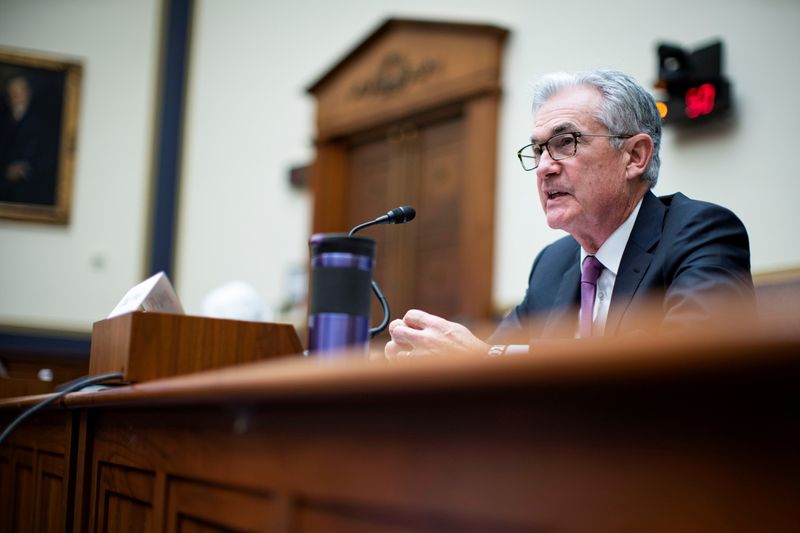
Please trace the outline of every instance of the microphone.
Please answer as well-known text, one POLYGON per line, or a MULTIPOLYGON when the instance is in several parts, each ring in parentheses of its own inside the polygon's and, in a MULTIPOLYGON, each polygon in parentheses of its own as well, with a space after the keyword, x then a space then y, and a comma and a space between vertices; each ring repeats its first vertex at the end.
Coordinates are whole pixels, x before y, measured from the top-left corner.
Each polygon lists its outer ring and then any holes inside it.
POLYGON ((388 223, 395 224, 401 224, 412 221, 416 215, 416 210, 410 206, 402 206, 391 210, 381 217, 375 220, 382 220, 386 219, 388 223))
MULTIPOLYGON (((373 220, 357 225, 349 232, 348 236, 351 237, 360 230, 370 226, 384 224, 403 224, 412 221, 416 215, 416 210, 410 206, 400 206, 373 220)), ((390 311, 388 303, 377 283, 372 279, 371 284, 374 293, 381 303, 384 315, 382 322, 376 327, 370 329, 371 338, 382 332, 388 325, 390 317, 390 311)))
POLYGON ((351 230, 348 236, 351 236, 362 229, 373 225, 388 224, 403 224, 412 221, 416 215, 416 210, 410 206, 402 206, 391 210, 384 215, 370 221, 358 225, 351 230))

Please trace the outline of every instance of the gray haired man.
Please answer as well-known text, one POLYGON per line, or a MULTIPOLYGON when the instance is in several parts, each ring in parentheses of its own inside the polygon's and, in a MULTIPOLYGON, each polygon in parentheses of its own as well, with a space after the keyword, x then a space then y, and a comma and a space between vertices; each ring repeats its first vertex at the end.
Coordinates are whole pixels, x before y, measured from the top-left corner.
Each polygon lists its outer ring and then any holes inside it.
POLYGON ((528 338, 528 345, 511 347, 511 351, 526 351, 540 339, 624 334, 633 332, 658 333, 711 323, 725 301, 735 298, 750 313, 754 307, 748 236, 741 221, 725 208, 677 194, 658 198, 649 190, 657 183, 660 161, 661 119, 651 95, 629 75, 611 69, 568 74, 558 73, 545 76, 535 87, 533 103, 534 121, 531 142, 517 152, 524 170, 535 172, 540 202, 550 228, 565 230, 569 235, 546 247, 535 259, 524 300, 510 312, 487 342, 480 340, 463 326, 415 309, 390 324, 391 341, 385 347, 387 359, 464 352, 497 355, 507 352, 509 339, 528 338), (649 310, 654 299, 658 299, 659 319, 643 327, 640 315, 649 310))

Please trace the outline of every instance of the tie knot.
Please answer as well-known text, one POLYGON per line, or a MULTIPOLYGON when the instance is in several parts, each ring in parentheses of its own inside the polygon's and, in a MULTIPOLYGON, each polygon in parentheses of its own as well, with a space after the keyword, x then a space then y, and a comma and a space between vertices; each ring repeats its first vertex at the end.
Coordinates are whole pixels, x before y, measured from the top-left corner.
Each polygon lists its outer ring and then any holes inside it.
POLYGON ((604 267, 600 261, 593 255, 589 255, 583 260, 581 282, 587 282, 595 285, 604 267))

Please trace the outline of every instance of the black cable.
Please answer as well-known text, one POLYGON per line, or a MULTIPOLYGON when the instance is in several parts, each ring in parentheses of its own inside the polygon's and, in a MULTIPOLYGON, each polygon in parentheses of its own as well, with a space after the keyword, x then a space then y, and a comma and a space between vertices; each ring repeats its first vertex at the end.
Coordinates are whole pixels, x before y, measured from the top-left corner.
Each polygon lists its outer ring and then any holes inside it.
POLYGON ((378 326, 370 329, 371 337, 374 337, 382 332, 388 325, 390 317, 390 311, 387 299, 386 299, 377 283, 373 280, 371 284, 374 293, 378 298, 381 304, 383 311, 383 320, 378 326))
POLYGON ((79 380, 73 381, 70 385, 33 406, 17 417, 0 435, 0 446, 7 437, 19 424, 39 410, 62 398, 68 394, 93 384, 113 379, 123 379, 123 373, 110 373, 96 376, 88 376, 79 380))
MULTIPOLYGON (((371 284, 372 290, 378 299, 382 307, 383 313, 383 319, 379 325, 370 329, 370 336, 374 337, 382 332, 387 327, 390 317, 390 311, 387 300, 376 282, 372 279, 371 284)), ((366 222, 355 227, 349 232, 348 237, 352 237, 356 232, 366 227, 382 223, 379 218, 375 220, 366 222)))

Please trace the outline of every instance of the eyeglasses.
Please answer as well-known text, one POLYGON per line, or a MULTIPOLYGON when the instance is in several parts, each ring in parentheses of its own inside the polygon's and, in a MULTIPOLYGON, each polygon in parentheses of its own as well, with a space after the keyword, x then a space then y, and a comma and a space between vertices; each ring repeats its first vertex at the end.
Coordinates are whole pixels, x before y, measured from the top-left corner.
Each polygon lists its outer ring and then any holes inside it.
POLYGON ((544 149, 546 148, 552 160, 557 161, 569 158, 576 155, 578 140, 579 137, 601 137, 626 139, 633 136, 629 135, 591 134, 578 132, 568 132, 558 134, 553 136, 543 143, 539 144, 533 143, 525 146, 518 151, 517 155, 524 170, 529 171, 536 169, 539 165, 544 149))

